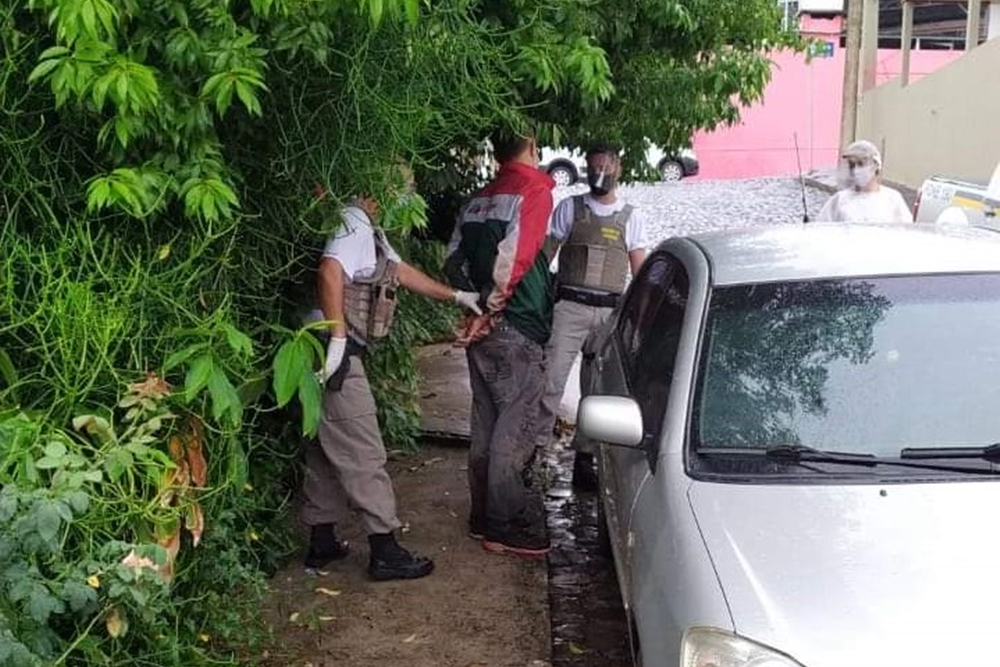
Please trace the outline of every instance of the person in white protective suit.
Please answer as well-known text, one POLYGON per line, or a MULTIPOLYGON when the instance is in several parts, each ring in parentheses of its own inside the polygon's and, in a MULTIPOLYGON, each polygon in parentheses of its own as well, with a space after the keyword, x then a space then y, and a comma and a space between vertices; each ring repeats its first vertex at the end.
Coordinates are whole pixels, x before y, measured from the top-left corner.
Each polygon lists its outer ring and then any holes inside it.
POLYGON ((870 224, 887 223, 913 223, 913 215, 900 192, 881 183, 882 159, 879 149, 871 141, 859 140, 849 145, 842 154, 841 178, 845 187, 830 197, 816 217, 816 222, 840 222, 870 224))

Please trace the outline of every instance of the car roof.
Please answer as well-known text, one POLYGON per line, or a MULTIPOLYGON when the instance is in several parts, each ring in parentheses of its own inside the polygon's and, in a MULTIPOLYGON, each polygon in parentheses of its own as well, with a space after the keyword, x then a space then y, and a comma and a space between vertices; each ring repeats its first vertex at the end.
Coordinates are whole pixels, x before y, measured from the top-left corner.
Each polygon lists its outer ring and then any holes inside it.
POLYGON ((876 225, 819 223, 769 226, 695 234, 684 238, 699 247, 709 262, 713 285, 725 285, 838 277, 949 273, 1000 272, 1000 233, 985 228, 912 224, 876 225))

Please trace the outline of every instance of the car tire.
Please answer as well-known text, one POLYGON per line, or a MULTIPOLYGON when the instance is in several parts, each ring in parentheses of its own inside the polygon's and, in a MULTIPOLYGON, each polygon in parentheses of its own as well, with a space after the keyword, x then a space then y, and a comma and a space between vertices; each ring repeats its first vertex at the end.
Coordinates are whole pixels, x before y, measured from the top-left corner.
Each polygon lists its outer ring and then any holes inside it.
POLYGON ((553 178, 557 186, 566 187, 574 185, 578 179, 578 175, 576 169, 570 165, 561 163, 550 166, 547 173, 553 178))
POLYGON ((661 179, 665 182, 679 182, 684 176, 684 172, 683 167, 680 162, 673 160, 665 160, 660 163, 659 168, 661 179))

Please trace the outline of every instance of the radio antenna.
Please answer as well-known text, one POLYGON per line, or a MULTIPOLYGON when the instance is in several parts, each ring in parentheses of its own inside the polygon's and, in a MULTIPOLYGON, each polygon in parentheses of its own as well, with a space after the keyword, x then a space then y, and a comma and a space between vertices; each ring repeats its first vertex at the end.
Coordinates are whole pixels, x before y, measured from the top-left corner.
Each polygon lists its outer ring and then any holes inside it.
POLYGON ((810 222, 807 203, 806 188, 802 168, 797 133, 793 133, 793 137, 798 168, 798 173, 802 200, 803 212, 803 223, 807 223, 810 222))

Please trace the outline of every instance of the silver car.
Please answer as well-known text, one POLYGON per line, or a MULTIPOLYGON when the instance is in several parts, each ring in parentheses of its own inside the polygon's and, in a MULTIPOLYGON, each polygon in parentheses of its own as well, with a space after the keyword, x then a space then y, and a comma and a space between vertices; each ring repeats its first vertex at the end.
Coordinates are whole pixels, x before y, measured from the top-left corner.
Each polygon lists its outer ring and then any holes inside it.
POLYGON ((1000 233, 974 228, 936 228, 922 225, 848 226, 815 224, 706 234, 668 240, 652 252, 608 323, 585 346, 578 425, 584 435, 598 442, 602 505, 623 598, 636 638, 635 662, 649 667, 943 667, 1000 663, 994 632, 1000 619, 1000 471, 1000 340, 1000 233))

